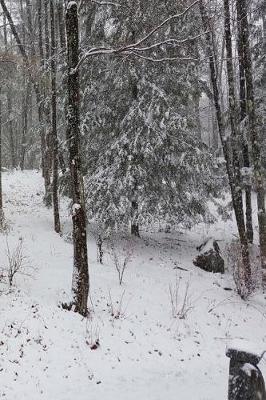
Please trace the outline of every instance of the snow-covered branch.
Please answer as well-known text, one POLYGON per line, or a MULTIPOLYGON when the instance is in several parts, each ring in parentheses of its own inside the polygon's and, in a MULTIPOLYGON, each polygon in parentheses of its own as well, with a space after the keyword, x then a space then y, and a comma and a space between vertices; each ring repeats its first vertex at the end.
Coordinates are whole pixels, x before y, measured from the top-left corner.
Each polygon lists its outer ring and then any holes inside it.
MULTIPOLYGON (((200 35, 183 39, 177 40, 179 39, 170 38, 164 40, 145 47, 141 47, 142 44, 154 36, 156 32, 157 32, 174 20, 182 18, 194 7, 199 3, 199 0, 195 0, 194 2, 181 13, 173 15, 167 18, 161 23, 154 28, 147 34, 136 42, 131 44, 116 48, 101 47, 97 48, 92 48, 85 52, 81 57, 73 73, 78 70, 85 60, 93 56, 104 55, 120 55, 133 56, 145 59, 151 61, 158 62, 178 60, 185 61, 198 61, 194 58, 180 57, 169 57, 159 58, 147 56, 140 55, 139 52, 143 52, 158 48, 164 45, 179 45, 184 43, 190 41, 197 39, 200 35)), ((91 1, 99 3, 98 1, 99 0, 91 0, 91 1)))

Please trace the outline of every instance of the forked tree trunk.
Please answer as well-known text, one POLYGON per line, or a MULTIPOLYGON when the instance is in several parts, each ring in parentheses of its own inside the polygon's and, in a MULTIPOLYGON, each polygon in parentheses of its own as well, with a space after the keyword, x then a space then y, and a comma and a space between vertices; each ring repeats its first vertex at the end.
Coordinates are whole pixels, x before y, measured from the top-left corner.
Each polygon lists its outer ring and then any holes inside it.
POLYGON ((57 125, 57 100, 56 69, 56 63, 55 59, 56 55, 55 25, 55 21, 53 0, 50 0, 50 10, 51 32, 51 89, 52 93, 51 97, 52 103, 52 121, 53 155, 53 177, 52 190, 53 204, 54 222, 54 226, 55 232, 59 233, 61 231, 60 222, 59 208, 58 187, 58 148, 57 125))
POLYGON ((80 98, 79 75, 78 69, 76 69, 79 59, 79 30, 77 4, 76 1, 69 1, 67 5, 66 18, 67 45, 68 65, 68 101, 67 124, 67 140, 69 151, 69 165, 71 177, 71 183, 73 207, 72 215, 73 227, 74 263, 72 291, 73 289, 73 300, 74 310, 82 315, 87 315, 88 311, 87 303, 89 290, 89 274, 88 269, 87 246, 86 220, 83 179, 82 174, 80 151, 80 98))
POLYGON ((199 6, 205 32, 207 49, 207 54, 209 61, 209 65, 213 90, 214 101, 219 132, 226 164, 227 173, 231 192, 233 206, 240 240, 242 260, 242 274, 245 287, 240 294, 242 297, 246 297, 251 291, 251 271, 249 255, 248 243, 245 230, 245 226, 244 215, 242 205, 242 194, 240 195, 236 187, 234 168, 233 164, 231 160, 230 149, 228 141, 225 135, 225 130, 222 116, 218 86, 218 74, 215 67, 215 60, 213 52, 209 20, 203 1, 201 0, 199 6))
POLYGON ((249 119, 249 128, 252 153, 252 157, 257 197, 258 218, 261 264, 263 269, 266 269, 266 219, 265 196, 264 180, 262 170, 261 154, 258 130, 258 124, 255 106, 254 84, 253 79, 251 54, 249 41, 250 41, 249 27, 247 14, 248 12, 246 0, 237 0, 238 29, 239 41, 241 41, 243 52, 243 56, 242 61, 244 66, 246 85, 247 112, 249 119))

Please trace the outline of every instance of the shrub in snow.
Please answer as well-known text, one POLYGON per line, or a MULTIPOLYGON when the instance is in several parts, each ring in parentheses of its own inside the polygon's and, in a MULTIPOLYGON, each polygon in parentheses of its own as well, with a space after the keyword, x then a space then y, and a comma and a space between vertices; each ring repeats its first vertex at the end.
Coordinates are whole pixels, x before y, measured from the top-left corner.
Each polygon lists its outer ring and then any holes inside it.
POLYGON ((109 297, 107 305, 108 305, 109 311, 113 319, 120 319, 124 317, 125 315, 126 307, 128 306, 124 306, 124 302, 125 290, 124 290, 119 298, 115 301, 112 298, 110 290, 109 293, 109 297))
POLYGON ((176 278, 174 286, 170 284, 169 287, 170 298, 171 308, 172 317, 174 318, 185 319, 187 315, 192 309, 191 301, 189 293, 190 282, 188 281, 185 285, 184 291, 180 290, 180 285, 182 281, 182 277, 176 278))
POLYGON ((115 268, 117 272, 119 284, 122 285, 125 272, 132 257, 133 250, 131 246, 131 244, 129 244, 121 250, 119 251, 117 245, 116 247, 112 238, 110 241, 110 249, 111 257, 113 261, 115 268))
POLYGON ((23 240, 24 239, 20 238, 15 248, 11 250, 9 245, 8 240, 6 240, 7 254, 8 264, 6 269, 9 286, 12 287, 14 282, 14 279, 17 274, 30 275, 26 272, 26 268, 30 267, 26 264, 26 258, 23 253, 23 240))

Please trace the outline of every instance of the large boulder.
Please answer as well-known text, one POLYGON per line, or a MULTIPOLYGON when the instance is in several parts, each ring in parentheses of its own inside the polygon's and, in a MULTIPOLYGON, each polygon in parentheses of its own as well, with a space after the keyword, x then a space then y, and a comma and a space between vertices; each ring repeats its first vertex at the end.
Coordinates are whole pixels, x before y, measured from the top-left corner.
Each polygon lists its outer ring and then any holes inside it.
POLYGON ((224 274, 225 270, 224 265, 224 261, 220 254, 220 249, 218 244, 215 239, 211 238, 206 241, 196 249, 201 253, 192 261, 194 265, 208 272, 216 273, 220 273, 224 274))

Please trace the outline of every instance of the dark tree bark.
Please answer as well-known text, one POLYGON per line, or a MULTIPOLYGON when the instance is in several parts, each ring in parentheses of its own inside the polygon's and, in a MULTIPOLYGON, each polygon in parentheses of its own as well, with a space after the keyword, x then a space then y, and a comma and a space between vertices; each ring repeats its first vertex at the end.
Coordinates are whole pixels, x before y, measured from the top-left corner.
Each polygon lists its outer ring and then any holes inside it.
POLYGON ((243 209, 242 204, 242 194, 240 195, 236 187, 234 168, 233 164, 231 160, 230 149, 228 141, 225 135, 225 130, 222 116, 218 86, 218 74, 215 65, 215 59, 212 48, 212 43, 209 20, 203 1, 201 0, 199 6, 204 28, 206 32, 205 37, 206 35, 207 54, 209 61, 209 65, 213 90, 213 94, 219 133, 221 141, 226 164, 227 173, 231 192, 233 206, 237 224, 241 247, 243 274, 243 279, 245 287, 240 294, 242 297, 246 297, 251 291, 251 271, 249 255, 248 243, 246 235, 243 209))
POLYGON ((52 127, 53 149, 53 183, 52 190, 53 202, 54 222, 54 226, 55 232, 59 233, 61 231, 60 222, 59 208, 58 189, 58 148, 57 125, 57 92, 56 73, 57 73, 55 57, 56 57, 56 51, 55 28, 55 21, 53 0, 50 0, 50 13, 51 35, 51 86, 52 94, 51 98, 52 102, 52 127))
POLYGON ((73 293, 73 300, 74 310, 82 315, 87 315, 88 311, 87 303, 89 290, 89 281, 87 249, 86 214, 85 209, 84 192, 80 151, 80 96, 79 73, 76 67, 79 60, 79 29, 77 7, 76 1, 69 1, 67 5, 66 18, 67 47, 68 63, 68 101, 67 124, 67 139, 69 151, 69 165, 71 177, 71 183, 73 207, 72 215, 73 227, 74 260, 73 281, 72 285, 73 293))
POLYGON ((248 17, 247 18, 248 10, 246 0, 237 0, 238 29, 239 41, 241 41, 243 52, 243 56, 242 60, 245 72, 246 88, 246 96, 247 112, 249 120, 249 128, 254 174, 257 196, 258 220, 261 262, 262 268, 266 270, 266 218, 265 197, 265 193, 262 169, 261 154, 259 139, 257 118, 255 106, 254 84, 253 79, 251 52, 249 43, 250 39, 248 17))
POLYGON ((138 205, 137 201, 132 201, 131 204, 131 234, 137 237, 140 237, 139 226, 140 225, 136 222, 137 220, 138 209, 138 205))

